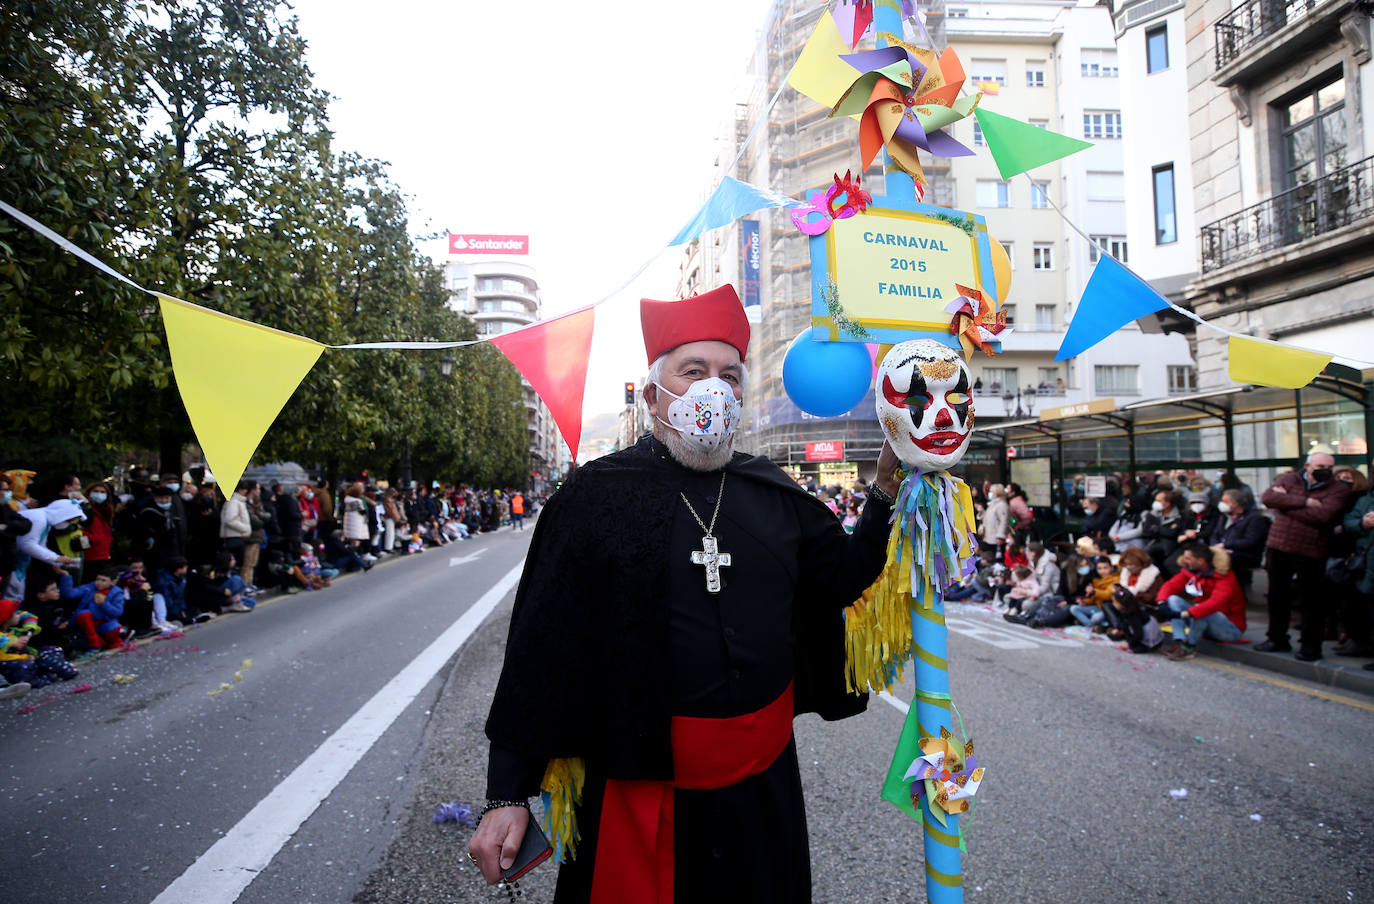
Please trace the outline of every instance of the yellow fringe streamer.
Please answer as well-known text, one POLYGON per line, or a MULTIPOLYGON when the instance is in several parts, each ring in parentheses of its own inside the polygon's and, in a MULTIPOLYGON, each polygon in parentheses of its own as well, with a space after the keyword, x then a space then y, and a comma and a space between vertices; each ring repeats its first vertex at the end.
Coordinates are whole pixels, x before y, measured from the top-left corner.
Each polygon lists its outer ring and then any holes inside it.
MULTIPOLYGON (((887 562, 881 575, 846 611, 846 682, 850 692, 859 693, 871 688, 875 691, 889 690, 900 681, 913 654, 911 562, 916 553, 911 539, 902 535, 898 522, 894 520, 888 543, 887 562), (897 556, 899 545, 902 553, 900 563, 897 556)), ((969 486, 957 478, 951 478, 956 484, 953 500, 954 516, 959 533, 958 554, 961 560, 975 554, 968 538, 968 531, 975 529, 974 510, 969 486)), ((916 603, 927 609, 932 609, 935 589, 927 578, 916 603)), ((934 543, 929 543, 923 575, 933 573, 934 543)), ((948 474, 926 475, 921 479, 932 481, 948 474)))
POLYGON ((581 804, 585 777, 585 764, 582 758, 560 758, 549 761, 540 789, 548 794, 545 817, 545 832, 552 837, 555 847, 562 845, 560 863, 574 858, 580 836, 576 823, 576 807, 581 804))

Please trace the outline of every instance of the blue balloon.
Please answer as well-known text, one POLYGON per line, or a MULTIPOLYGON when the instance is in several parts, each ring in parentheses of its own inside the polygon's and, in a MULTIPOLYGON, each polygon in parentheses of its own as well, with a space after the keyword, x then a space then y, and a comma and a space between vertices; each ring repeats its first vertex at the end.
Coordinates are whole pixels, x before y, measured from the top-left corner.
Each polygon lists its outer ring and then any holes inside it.
POLYGON ((834 341, 816 341, 811 338, 812 328, 807 326, 790 344, 783 363, 783 383, 788 396, 802 411, 818 417, 829 417, 843 414, 858 404, 868 392, 872 375, 872 359, 863 343, 834 341))

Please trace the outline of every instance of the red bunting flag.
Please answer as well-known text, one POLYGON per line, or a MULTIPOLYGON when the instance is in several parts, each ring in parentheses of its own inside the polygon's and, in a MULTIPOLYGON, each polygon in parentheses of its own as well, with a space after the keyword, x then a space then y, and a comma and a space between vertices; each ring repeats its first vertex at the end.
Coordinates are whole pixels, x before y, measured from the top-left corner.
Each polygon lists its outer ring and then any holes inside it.
POLYGON ((518 331, 497 335, 490 340, 511 362, 545 402, 570 449, 575 463, 580 439, 584 390, 594 323, 594 307, 587 307, 553 319, 537 323, 518 331))

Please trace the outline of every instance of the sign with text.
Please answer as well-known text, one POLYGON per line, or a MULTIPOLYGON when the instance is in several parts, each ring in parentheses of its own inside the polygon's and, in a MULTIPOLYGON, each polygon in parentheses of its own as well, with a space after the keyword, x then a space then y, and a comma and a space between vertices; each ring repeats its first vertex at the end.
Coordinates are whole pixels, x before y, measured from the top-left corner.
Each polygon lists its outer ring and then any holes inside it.
POLYGON ((811 238, 813 339, 892 343, 929 337, 958 349, 960 343, 949 331, 952 314, 945 309, 962 294, 956 286, 971 288, 995 300, 996 280, 985 219, 972 213, 917 203, 909 210, 873 206, 852 217, 835 220, 827 231, 811 238))
POLYGON ((1042 409, 1040 416, 1040 421, 1047 421, 1096 414, 1109 413, 1117 410, 1117 405, 1113 397, 1086 402, 1042 409))
POLYGON ((1030 505, 1038 507, 1052 505, 1051 468, 1051 460, 1046 457, 1039 458, 1017 459, 1011 463, 1011 475, 1012 481, 1019 484, 1025 493, 1030 505))
POLYGON ((761 300, 760 287, 761 253, 760 225, 758 219, 742 219, 741 223, 742 237, 742 302, 747 318, 752 322, 759 322, 761 318, 761 300))
POLYGON ((1107 496, 1107 479, 1105 475, 1090 475, 1085 477, 1085 485, 1084 492, 1087 497, 1095 497, 1099 498, 1107 496))
POLYGON ((529 235, 459 234, 449 233, 449 254, 508 254, 525 255, 529 253, 529 235))
POLYGON ((844 457, 844 441, 820 441, 818 442, 807 442, 805 446, 805 461, 842 461, 844 457))

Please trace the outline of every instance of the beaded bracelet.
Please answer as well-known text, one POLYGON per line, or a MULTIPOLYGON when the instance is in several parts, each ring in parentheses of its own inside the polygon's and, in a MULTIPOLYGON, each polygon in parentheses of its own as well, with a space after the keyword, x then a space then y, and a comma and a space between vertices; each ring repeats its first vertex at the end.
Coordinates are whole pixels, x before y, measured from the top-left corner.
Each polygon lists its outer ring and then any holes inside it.
POLYGON ((501 808, 517 806, 529 810, 530 806, 528 800, 510 800, 488 799, 483 806, 479 815, 479 820, 492 810, 501 808))

